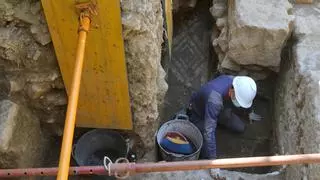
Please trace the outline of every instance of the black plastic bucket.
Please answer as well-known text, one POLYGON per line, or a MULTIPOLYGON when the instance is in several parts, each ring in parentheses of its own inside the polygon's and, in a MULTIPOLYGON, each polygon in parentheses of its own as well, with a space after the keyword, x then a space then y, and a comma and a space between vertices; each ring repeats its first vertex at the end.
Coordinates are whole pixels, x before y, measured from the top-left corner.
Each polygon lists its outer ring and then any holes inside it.
POLYGON ((127 157, 128 150, 128 146, 124 138, 117 132, 104 129, 96 129, 88 132, 81 136, 80 138, 74 146, 72 155, 78 165, 83 166, 92 166, 103 165, 103 161, 104 155, 108 157, 114 162, 121 157, 127 157))

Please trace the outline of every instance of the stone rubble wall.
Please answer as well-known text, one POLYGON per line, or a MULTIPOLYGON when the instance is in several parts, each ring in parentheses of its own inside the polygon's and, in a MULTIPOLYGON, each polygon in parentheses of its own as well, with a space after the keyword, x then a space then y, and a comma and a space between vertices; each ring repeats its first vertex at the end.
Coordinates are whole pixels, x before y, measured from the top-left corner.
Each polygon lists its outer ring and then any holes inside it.
POLYGON ((265 0, 261 1, 249 0, 232 0, 228 1, 220 0, 213 0, 213 5, 210 9, 211 13, 216 20, 216 28, 220 31, 219 35, 214 34, 212 43, 219 60, 218 70, 222 72, 232 72, 244 75, 250 75, 257 79, 265 79, 272 71, 277 72, 279 71, 281 51, 291 33, 293 17, 291 14, 292 5, 286 0, 265 0))
POLYGON ((34 165, 38 165, 39 160, 41 157, 43 151, 44 139, 43 140, 40 128, 40 124, 36 117, 26 108, 11 101, 7 100, 2 100, 0 103, 0 164, 0 168, 33 167, 34 165))
MULTIPOLYGON (((37 117, 33 121, 40 121, 42 126, 46 128, 55 135, 62 135, 67 101, 67 97, 52 43, 47 26, 45 17, 39 0, 27 0, 23 1, 11 0, 0 0, 0 95, 1 99, 9 99, 18 105, 22 105, 33 113, 37 117)), ((134 125, 134 131, 138 134, 141 147, 147 147, 146 150, 154 148, 153 136, 155 133, 159 116, 158 109, 165 94, 168 88, 165 79, 165 72, 160 64, 161 58, 161 50, 163 27, 163 22, 161 2, 157 0, 139 0, 135 1, 123 0, 121 2, 122 13, 123 33, 125 48, 125 53, 127 64, 131 103, 134 125)))
POLYGON ((161 104, 168 87, 165 78, 166 74, 161 65, 161 45, 163 41, 162 37, 163 33, 163 19, 162 14, 161 1, 157 0, 138 0, 134 1, 130 0, 122 0, 122 12, 123 34, 124 38, 129 82, 129 86, 134 125, 135 132, 139 135, 143 143, 143 147, 147 153, 154 148, 154 136, 159 124, 159 105, 161 104))
MULTIPOLYGON (((280 73, 275 94, 275 115, 277 127, 277 135, 280 148, 283 154, 293 154, 316 153, 320 152, 320 75, 320 32, 319 28, 320 22, 319 18, 320 14, 320 9, 312 5, 297 5, 293 8, 295 17, 293 37, 294 41, 293 48, 287 52, 287 56, 280 73)), ((305 165, 300 165, 288 166, 286 173, 286 179, 304 179, 315 180, 320 178, 320 166, 313 164, 307 164, 305 165)))
POLYGON ((15 101, 18 104, 22 104, 33 111, 39 118, 42 123, 49 126, 53 126, 52 130, 54 134, 62 135, 62 126, 57 126, 54 124, 62 124, 64 120, 65 109, 67 102, 67 98, 51 40, 47 27, 46 21, 41 6, 41 2, 28 0, 24 1, 8 1, 2 0, 0 6, 0 61, 1 75, 0 77, 2 84, 0 88, 3 98, 8 98, 15 101))

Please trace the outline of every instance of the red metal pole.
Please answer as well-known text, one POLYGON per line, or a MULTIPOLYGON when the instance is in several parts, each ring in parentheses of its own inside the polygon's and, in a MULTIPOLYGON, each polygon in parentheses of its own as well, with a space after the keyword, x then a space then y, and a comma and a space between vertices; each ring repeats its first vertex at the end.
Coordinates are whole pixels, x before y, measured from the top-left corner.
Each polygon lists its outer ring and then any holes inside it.
POLYGON ((251 157, 235 158, 231 158, 211 160, 185 161, 177 162, 150 163, 136 164, 115 164, 111 166, 111 172, 127 172, 127 171, 135 173, 161 172, 176 171, 181 171, 196 170, 218 168, 229 168, 250 167, 273 166, 280 165, 301 164, 305 164, 320 163, 320 153, 318 154, 311 154, 291 155, 273 156, 251 157))
MULTIPOLYGON (((136 163, 119 163, 110 165, 110 169, 111 175, 129 172, 129 174, 142 173, 157 172, 180 171, 196 170, 216 168, 230 168, 247 167, 270 166, 290 164, 301 164, 320 163, 320 153, 318 154, 307 154, 293 155, 271 156, 255 157, 233 158, 210 160, 187 161, 171 162, 147 163, 134 164, 136 163)), ((4 169, 0 170, 0 177, 9 177, 32 176, 53 176, 57 175, 58 168, 31 168, 29 169, 4 169)), ((78 175, 93 174, 108 175, 108 173, 103 166, 83 166, 81 167, 71 167, 69 170, 69 175, 78 175)))
MULTIPOLYGON (((53 167, 49 168, 36 168, 16 169, 4 169, 0 170, 0 178, 5 177, 9 178, 10 177, 37 176, 57 176, 58 172, 58 168, 56 167, 53 167)), ((90 174, 103 175, 107 175, 107 173, 104 168, 103 166, 81 166, 79 167, 70 167, 69 171, 69 175, 86 175, 90 174)))

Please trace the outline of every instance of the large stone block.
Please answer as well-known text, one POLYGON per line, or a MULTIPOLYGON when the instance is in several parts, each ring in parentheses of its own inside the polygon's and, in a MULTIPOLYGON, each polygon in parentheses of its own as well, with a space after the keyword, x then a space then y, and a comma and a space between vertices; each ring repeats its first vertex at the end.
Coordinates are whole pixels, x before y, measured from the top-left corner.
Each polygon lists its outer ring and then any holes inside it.
POLYGON ((229 6, 229 48, 227 54, 234 62, 243 65, 253 64, 268 67, 279 67, 281 58, 280 57, 281 51, 291 31, 291 24, 293 20, 293 16, 288 13, 293 6, 286 0, 262 0, 258 1, 254 0, 231 0, 229 6))
POLYGON ((32 167, 38 160, 41 155, 41 141, 40 124, 37 118, 29 111, 26 108, 16 104, 8 100, 0 101, 0 143, 0 168, 32 167))
POLYGON ((219 63, 218 70, 221 72, 233 72, 235 75, 240 74, 247 74, 258 80, 266 78, 270 73, 272 71, 278 73, 281 59, 280 57, 282 49, 291 33, 293 20, 291 4, 286 0, 277 1, 275 0, 270 1, 264 0, 260 1, 250 0, 232 0, 228 1, 220 0, 213 0, 213 4, 210 10, 216 21, 216 26, 220 31, 220 35, 213 38, 213 46, 219 58, 219 63), (228 7, 227 13, 221 13, 223 8, 224 7, 228 7), (230 62, 233 62, 231 66, 230 62))

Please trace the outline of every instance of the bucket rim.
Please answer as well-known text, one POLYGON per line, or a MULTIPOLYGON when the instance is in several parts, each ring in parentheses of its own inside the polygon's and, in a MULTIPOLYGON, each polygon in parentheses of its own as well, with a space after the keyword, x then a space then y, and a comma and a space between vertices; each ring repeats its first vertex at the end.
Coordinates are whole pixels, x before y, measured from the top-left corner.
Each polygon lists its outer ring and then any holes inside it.
POLYGON ((192 123, 190 121, 184 120, 174 119, 176 120, 171 120, 161 125, 161 127, 157 130, 156 135, 156 139, 157 143, 161 150, 165 152, 165 153, 169 155, 173 155, 179 158, 181 157, 185 157, 186 158, 191 157, 199 153, 200 152, 203 145, 203 136, 200 130, 192 123), (199 148, 196 149, 198 150, 193 153, 188 155, 179 154, 170 152, 167 151, 163 148, 158 140, 158 132, 167 125, 171 123, 175 123, 176 122, 181 122, 186 123, 196 129, 196 131, 198 131, 201 136, 201 140, 199 148))
POLYGON ((118 132, 113 130, 105 129, 93 129, 84 133, 73 145, 71 154, 73 159, 75 160, 78 165, 79 163, 79 162, 78 158, 76 154, 76 152, 79 142, 84 142, 84 139, 91 135, 95 133, 102 132, 104 132, 115 135, 122 141, 123 141, 126 147, 126 149, 124 153, 126 157, 128 155, 129 151, 130 148, 128 143, 122 135, 118 132))

